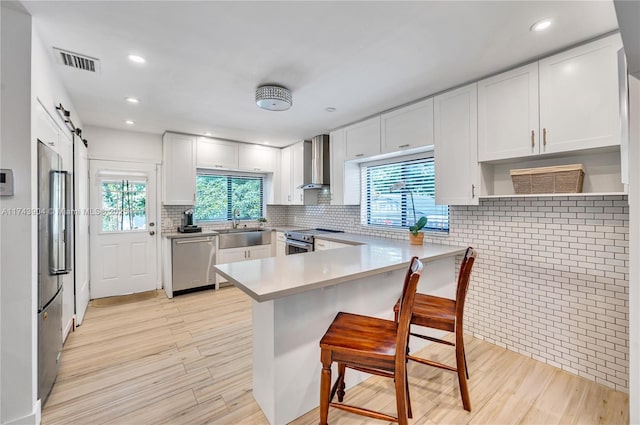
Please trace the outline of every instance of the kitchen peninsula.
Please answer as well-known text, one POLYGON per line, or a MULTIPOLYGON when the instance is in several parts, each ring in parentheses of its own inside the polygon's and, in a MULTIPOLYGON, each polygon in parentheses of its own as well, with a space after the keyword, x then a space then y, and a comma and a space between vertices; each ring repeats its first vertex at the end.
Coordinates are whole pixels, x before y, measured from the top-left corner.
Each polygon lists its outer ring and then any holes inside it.
MULTIPOLYGON (((326 238, 337 242, 361 244, 337 249, 234 263, 215 265, 215 270, 253 299, 253 395, 271 424, 285 424, 319 405, 320 361, 319 341, 336 314, 340 311, 393 319, 392 307, 401 293, 404 275, 412 256, 418 256, 425 264, 425 270, 417 291, 452 296, 455 288, 455 256, 463 254, 466 248, 431 244, 414 246, 407 242, 356 235, 341 234, 326 238)), ((351 387, 365 379, 368 375, 355 372, 347 375, 346 386, 351 387)), ((413 344, 414 349, 420 346, 413 344)))

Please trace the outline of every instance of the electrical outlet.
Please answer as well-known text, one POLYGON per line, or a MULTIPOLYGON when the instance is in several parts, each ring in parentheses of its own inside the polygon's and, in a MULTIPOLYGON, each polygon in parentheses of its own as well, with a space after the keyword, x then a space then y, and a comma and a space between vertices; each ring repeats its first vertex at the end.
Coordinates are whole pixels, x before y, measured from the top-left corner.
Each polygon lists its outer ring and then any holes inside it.
POLYGON ((349 226, 351 227, 355 226, 355 221, 352 217, 350 220, 349 218, 349 226))
POLYGON ((163 223, 163 227, 168 228, 172 228, 173 226, 173 221, 169 218, 165 218, 165 219, 163 223))

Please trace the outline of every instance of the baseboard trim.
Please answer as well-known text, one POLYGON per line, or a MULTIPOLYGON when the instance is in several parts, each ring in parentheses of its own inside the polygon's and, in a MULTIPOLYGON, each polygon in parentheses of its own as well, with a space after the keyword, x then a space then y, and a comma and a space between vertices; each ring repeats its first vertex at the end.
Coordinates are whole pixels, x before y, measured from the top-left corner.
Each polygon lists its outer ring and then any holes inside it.
POLYGON ((5 423, 2 425, 40 425, 41 419, 41 401, 39 398, 35 403, 33 412, 26 416, 15 419, 5 423))

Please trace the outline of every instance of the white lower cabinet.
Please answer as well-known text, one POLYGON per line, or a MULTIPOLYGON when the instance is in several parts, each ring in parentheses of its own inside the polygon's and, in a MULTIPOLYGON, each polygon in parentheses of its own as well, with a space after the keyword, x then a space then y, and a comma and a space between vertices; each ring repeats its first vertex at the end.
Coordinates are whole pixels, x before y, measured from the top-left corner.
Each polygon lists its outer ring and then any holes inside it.
MULTIPOLYGON (((219 249, 217 252, 217 257, 216 264, 222 264, 240 262, 271 257, 272 255, 272 244, 262 245, 247 247, 223 249, 219 249)), ((217 275, 217 282, 221 283, 228 282, 222 276, 217 275)))
POLYGON ((286 256, 286 238, 284 234, 284 232, 276 232, 276 249, 275 253, 276 257, 281 257, 286 256))
POLYGON ((314 250, 319 251, 335 249, 354 246, 354 245, 342 243, 334 241, 322 240, 324 239, 314 238, 314 250))

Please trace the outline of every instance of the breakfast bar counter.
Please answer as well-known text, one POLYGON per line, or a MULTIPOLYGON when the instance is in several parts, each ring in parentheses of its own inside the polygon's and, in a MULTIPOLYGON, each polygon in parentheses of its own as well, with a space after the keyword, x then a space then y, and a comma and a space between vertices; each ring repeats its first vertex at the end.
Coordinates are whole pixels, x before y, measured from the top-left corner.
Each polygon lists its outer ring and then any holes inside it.
MULTIPOLYGON (((405 241, 340 234, 341 242, 361 244, 336 249, 233 263, 216 265, 215 270, 253 299, 253 395, 271 424, 285 424, 318 406, 321 368, 319 341, 336 314, 343 311, 393 320, 393 306, 401 293, 404 275, 412 256, 418 256, 426 265, 418 288, 419 292, 452 296, 455 289, 455 256, 464 254, 466 248, 440 245, 410 245, 405 241)), ((367 378, 366 374, 354 372, 346 376, 347 389, 367 378)))

